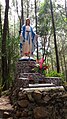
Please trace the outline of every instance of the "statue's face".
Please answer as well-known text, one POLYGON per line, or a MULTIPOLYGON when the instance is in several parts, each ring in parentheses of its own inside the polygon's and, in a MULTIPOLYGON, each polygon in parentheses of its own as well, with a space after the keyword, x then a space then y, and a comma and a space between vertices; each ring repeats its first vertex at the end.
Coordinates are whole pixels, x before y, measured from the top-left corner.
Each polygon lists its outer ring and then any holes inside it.
POLYGON ((27 25, 30 25, 30 20, 28 18, 27 23, 27 25))

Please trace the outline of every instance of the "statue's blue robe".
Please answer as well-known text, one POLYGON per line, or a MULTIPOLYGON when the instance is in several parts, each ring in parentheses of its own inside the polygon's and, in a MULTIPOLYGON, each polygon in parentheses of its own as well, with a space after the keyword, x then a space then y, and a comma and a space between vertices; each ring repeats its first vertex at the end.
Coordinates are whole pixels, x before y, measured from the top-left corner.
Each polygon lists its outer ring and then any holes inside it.
MULTIPOLYGON (((36 34, 34 32, 31 26, 30 27, 31 32, 32 36, 31 34, 32 40, 32 52, 34 52, 35 48, 36 41, 35 38, 36 34)), ((26 25, 23 25, 21 29, 21 33, 23 38, 22 42, 25 42, 26 38, 25 40, 25 37, 26 25)), ((22 48, 22 43, 20 43, 20 48, 22 48)))

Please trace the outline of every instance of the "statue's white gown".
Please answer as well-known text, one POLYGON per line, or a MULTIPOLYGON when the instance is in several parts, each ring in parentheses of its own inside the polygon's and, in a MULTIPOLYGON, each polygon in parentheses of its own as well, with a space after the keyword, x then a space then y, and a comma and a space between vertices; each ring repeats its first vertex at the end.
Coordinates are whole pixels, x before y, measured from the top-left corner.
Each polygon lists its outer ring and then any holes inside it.
POLYGON ((29 55, 29 57, 32 53, 32 38, 31 33, 30 26, 26 26, 25 37, 25 42, 23 44, 23 57, 25 55, 29 55))

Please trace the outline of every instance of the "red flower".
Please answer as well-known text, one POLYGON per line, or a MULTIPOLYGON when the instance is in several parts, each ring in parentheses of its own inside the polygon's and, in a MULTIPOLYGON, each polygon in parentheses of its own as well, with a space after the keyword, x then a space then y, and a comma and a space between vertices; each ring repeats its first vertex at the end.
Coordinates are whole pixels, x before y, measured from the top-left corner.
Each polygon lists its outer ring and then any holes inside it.
POLYGON ((39 60, 40 69, 42 69, 43 66, 42 66, 44 62, 44 58, 43 58, 39 60))

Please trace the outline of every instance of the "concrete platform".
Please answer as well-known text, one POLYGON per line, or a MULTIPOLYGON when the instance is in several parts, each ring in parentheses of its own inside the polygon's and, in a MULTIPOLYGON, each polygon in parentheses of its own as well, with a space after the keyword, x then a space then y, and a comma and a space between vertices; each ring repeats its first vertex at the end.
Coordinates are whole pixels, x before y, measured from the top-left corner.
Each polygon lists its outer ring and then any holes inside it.
POLYGON ((64 91, 64 87, 62 86, 55 86, 51 87, 39 87, 33 88, 35 87, 31 88, 23 88, 25 89, 20 88, 20 90, 27 91, 36 91, 36 90, 40 91, 44 91, 57 90, 64 91))
POLYGON ((24 56, 20 58, 19 57, 19 61, 37 61, 32 57, 24 56))
POLYGON ((51 87, 56 85, 52 83, 51 84, 47 83, 45 84, 29 84, 30 89, 31 88, 42 87, 51 87))

